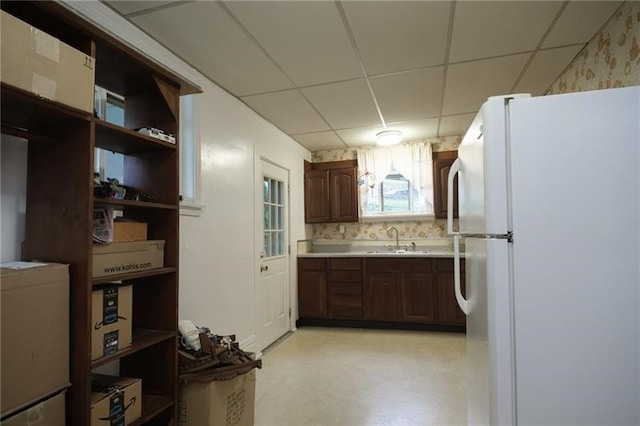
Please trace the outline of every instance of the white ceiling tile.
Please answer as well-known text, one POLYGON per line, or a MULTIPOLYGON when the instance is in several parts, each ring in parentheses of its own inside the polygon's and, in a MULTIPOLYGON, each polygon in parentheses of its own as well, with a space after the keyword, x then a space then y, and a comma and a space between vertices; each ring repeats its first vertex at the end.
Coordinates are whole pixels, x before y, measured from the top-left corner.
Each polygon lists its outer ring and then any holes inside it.
POLYGON ((456 3, 454 26, 449 61, 456 62, 523 52, 535 49, 562 5, 561 1, 462 1, 456 3))
POLYGON ((551 47, 588 42, 594 35, 607 21, 621 4, 621 1, 570 1, 560 17, 544 41, 542 47, 551 47))
POLYGON ((334 129, 356 127, 376 124, 381 122, 372 98, 364 79, 357 79, 343 82, 310 87, 301 90, 307 98, 334 129))
POLYGON ((450 65, 448 69, 442 115, 454 115, 477 111, 484 101, 491 96, 508 94, 531 54, 522 54, 450 65))
POLYGON ((438 118, 425 119, 387 123, 388 129, 399 130, 402 132, 403 141, 408 142, 424 139, 428 139, 437 137, 438 118))
POLYGON ((550 86, 553 81, 555 81, 581 50, 583 45, 575 45, 562 48, 551 49, 537 52, 533 60, 516 86, 513 92, 522 93, 530 93, 534 95, 543 95, 550 86))
POLYGON ((225 3, 241 23, 298 86, 304 86, 361 77, 362 71, 335 4, 327 1, 232 1, 225 3))
POLYGON ((133 22, 213 80, 237 96, 285 89, 294 87, 289 80, 250 39, 242 30, 226 13, 217 2, 205 1, 203 2, 191 2, 178 6, 164 9, 131 18, 133 22))
POLYGON ((336 131, 342 140, 350 147, 372 147, 376 146, 376 134, 385 129, 381 124, 376 126, 367 126, 363 127, 339 130, 336 131))
POLYGON ((442 96, 444 78, 443 67, 439 66, 420 70, 375 77, 370 79, 374 92, 384 118, 386 122, 393 121, 417 119, 432 117, 439 115, 442 96))
POLYGON ((342 3, 346 15, 368 74, 372 75, 441 64, 445 62, 445 52, 451 3, 435 1, 347 1, 342 3))
POLYGON ((477 113, 471 113, 469 114, 465 114, 450 116, 441 117, 439 132, 438 136, 440 137, 464 135, 471 124, 477 113))
POLYGON ((311 151, 345 148, 345 145, 335 132, 331 131, 324 131, 326 132, 321 132, 302 134, 297 134, 291 135, 292 138, 311 151))
POLYGON ((316 132, 326 130, 330 128, 297 90, 289 90, 287 91, 242 97, 241 100, 263 117, 288 134, 305 133, 316 132))
POLYGON ((101 0, 106 4, 120 13, 120 14, 125 15, 133 13, 139 13, 142 11, 170 4, 175 2, 175 0, 163 1, 158 1, 148 0, 142 1, 138 0, 126 1, 119 1, 101 0))
MULTIPOLYGON (((437 133, 437 128, 438 118, 408 121, 404 122, 390 123, 386 126, 388 130, 401 130, 404 142, 409 142, 424 139, 435 138, 437 133)), ((376 145, 376 134, 384 130, 384 126, 368 126, 364 127, 338 130, 336 131, 342 140, 350 147, 372 147, 376 145)))

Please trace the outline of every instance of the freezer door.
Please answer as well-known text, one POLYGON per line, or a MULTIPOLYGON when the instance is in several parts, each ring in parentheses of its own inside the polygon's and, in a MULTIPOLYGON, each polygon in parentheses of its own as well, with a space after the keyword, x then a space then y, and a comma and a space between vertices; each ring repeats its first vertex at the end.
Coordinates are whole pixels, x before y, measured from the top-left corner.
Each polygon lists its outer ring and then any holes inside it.
POLYGON ((512 290, 510 275, 510 246, 507 240, 475 238, 467 238, 465 242, 466 268, 466 294, 468 303, 467 328, 468 396, 468 425, 515 425, 513 385, 514 381, 511 296, 512 290))
POLYGON ((507 200, 507 148, 506 131, 508 98, 490 98, 482 107, 463 139, 458 151, 459 171, 459 233, 464 234, 505 234, 511 230, 508 219, 507 200))

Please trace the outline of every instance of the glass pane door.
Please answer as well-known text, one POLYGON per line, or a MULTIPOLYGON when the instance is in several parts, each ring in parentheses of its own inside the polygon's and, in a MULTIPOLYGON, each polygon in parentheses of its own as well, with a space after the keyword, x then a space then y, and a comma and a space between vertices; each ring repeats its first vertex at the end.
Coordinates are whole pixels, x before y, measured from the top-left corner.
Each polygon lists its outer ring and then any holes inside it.
POLYGON ((263 204, 264 208, 263 241, 263 250, 267 258, 285 255, 285 207, 284 203, 285 197, 285 187, 284 182, 265 176, 263 179, 263 204))

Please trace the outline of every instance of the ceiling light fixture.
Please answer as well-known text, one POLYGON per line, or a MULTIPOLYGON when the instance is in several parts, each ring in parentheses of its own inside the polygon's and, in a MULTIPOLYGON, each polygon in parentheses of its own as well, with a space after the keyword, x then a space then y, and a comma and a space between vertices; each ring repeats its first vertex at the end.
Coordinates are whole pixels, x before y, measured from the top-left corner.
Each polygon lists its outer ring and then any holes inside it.
POLYGON ((376 138, 377 144, 381 146, 385 146, 394 145, 402 142, 402 133, 398 130, 385 130, 376 134, 376 138))

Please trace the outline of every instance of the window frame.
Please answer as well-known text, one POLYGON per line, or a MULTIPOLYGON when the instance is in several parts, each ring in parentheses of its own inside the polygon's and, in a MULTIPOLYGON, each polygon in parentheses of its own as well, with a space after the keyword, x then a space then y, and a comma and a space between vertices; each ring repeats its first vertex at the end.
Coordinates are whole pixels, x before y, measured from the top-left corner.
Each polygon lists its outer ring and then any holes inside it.
POLYGON ((180 148, 179 152, 180 158, 180 214, 188 216, 200 216, 205 207, 201 202, 200 151, 200 141, 198 123, 198 115, 199 105, 198 98, 194 95, 185 95, 180 97, 180 127, 179 131, 180 135, 179 140, 180 148))

